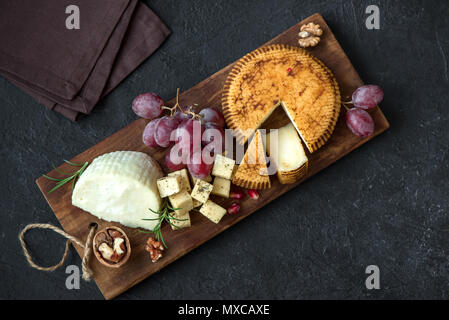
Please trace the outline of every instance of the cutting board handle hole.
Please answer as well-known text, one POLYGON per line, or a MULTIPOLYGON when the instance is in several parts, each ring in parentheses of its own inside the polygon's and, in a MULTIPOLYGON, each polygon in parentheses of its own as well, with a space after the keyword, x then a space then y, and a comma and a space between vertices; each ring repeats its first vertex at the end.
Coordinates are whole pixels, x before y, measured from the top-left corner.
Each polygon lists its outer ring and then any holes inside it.
POLYGON ((89 229, 94 228, 98 228, 98 223, 94 222, 91 222, 89 225, 89 229))

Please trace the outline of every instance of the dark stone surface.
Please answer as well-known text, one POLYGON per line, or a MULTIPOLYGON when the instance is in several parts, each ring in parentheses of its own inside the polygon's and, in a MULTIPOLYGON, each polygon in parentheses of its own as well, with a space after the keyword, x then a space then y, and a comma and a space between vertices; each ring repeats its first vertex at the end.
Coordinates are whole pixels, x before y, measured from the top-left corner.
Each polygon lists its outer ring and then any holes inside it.
MULTIPOLYGON (((103 299, 94 283, 81 283, 81 290, 66 290, 64 269, 49 273, 34 270, 27 266, 17 238, 19 231, 30 222, 45 222, 59 224, 33 181, 64 158, 71 158, 136 119, 130 107, 131 100, 140 92, 155 91, 166 99, 173 97, 177 86, 186 89, 315 12, 322 13, 365 82, 380 84, 387 95, 381 106, 392 126, 390 130, 263 209, 122 295, 119 299, 284 298, 449 298, 448 276, 449 272, 449 137, 448 120, 449 83, 448 68, 449 44, 448 1, 223 1, 175 1, 159 0, 148 3, 173 31, 173 35, 158 51, 97 106, 93 113, 78 123, 73 123, 46 109, 0 77, 1 137, 0 238, 3 244, 0 252, 1 298, 103 299), (381 8, 381 30, 371 32, 365 28, 365 8, 374 2, 381 8), (371 264, 379 265, 382 290, 369 292, 365 287, 365 267, 371 264)), ((30 232, 28 238, 33 252, 39 254, 38 263, 55 264, 63 253, 63 240, 51 232, 30 232)), ((80 259, 72 249, 67 263, 80 265, 80 259)))

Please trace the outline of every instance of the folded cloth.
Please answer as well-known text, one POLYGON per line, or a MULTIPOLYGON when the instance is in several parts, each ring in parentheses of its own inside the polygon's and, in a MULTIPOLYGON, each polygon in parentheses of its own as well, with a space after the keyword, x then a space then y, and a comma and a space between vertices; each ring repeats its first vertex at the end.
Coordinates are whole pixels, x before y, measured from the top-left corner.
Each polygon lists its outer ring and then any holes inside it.
MULTIPOLYGON (((4 13, 8 11, 17 13, 17 6, 5 7, 2 1, 0 5, 0 40, 9 44, 0 49, 0 74, 32 96, 39 102, 75 121, 81 113, 88 114, 99 100, 121 82, 124 78, 157 49, 171 32, 150 9, 137 0, 96 0, 93 8, 97 16, 88 11, 85 19, 83 13, 91 8, 92 0, 77 0, 66 3, 75 4, 80 8, 81 25, 79 30, 69 30, 65 28, 65 20, 58 30, 52 30, 56 27, 49 27, 52 32, 37 36, 34 32, 29 31, 33 35, 29 40, 32 44, 26 49, 26 41, 22 39, 32 26, 20 28, 16 25, 18 17, 24 17, 27 11, 14 15, 4 13), (90 30, 79 36, 71 44, 63 39, 55 39, 57 33, 60 38, 67 33, 81 31, 85 28, 90 30), (11 33, 18 33, 21 45, 11 43, 11 33), (115 23, 109 22, 110 28, 105 29, 103 25, 99 26, 96 21, 109 21, 114 17, 115 23), (38 64, 33 55, 38 55, 43 62, 38 64), (109 19, 103 18, 103 12, 109 12, 109 19), (53 58, 44 59, 43 51, 53 58), (63 51, 69 56, 65 60, 64 53, 54 51, 63 51), (23 62, 19 65, 13 62, 18 60, 23 62), (79 81, 81 73, 85 82, 79 81), (64 67, 72 70, 67 73, 64 67), (100 36, 98 32, 109 35, 100 36), (122 2, 122 7, 116 4, 122 2), (98 53, 96 48, 101 48, 98 53)), ((53 15, 60 14, 65 18, 65 0, 46 0, 37 2, 45 4, 46 11, 52 9, 53 15), (55 7, 60 9, 55 13, 55 7)), ((23 0, 14 0, 14 4, 23 2, 23 0)), ((37 29, 45 30, 41 25, 37 29)))

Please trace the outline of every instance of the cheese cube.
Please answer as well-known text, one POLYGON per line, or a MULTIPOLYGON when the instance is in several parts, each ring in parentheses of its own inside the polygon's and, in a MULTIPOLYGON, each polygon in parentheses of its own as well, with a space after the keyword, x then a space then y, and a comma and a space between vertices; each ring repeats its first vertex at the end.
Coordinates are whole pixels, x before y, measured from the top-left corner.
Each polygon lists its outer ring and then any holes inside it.
POLYGON ((213 187, 212 185, 198 178, 191 194, 192 198, 197 200, 201 202, 201 203, 205 203, 208 199, 213 187))
POLYGON ((169 177, 164 177, 157 180, 157 185, 160 195, 161 199, 162 198, 181 192, 181 178, 178 176, 171 176, 169 177))
POLYGON ((219 177, 215 177, 213 184, 213 189, 211 193, 215 195, 220 196, 225 198, 229 198, 231 184, 230 180, 219 177))
POLYGON ((195 208, 200 207, 203 203, 197 200, 192 198, 193 202, 193 208, 195 208))
POLYGON ((212 175, 226 179, 230 180, 231 179, 235 163, 235 160, 225 157, 219 154, 217 154, 215 160, 212 172, 212 175))
POLYGON ((180 176, 181 182, 181 190, 184 190, 190 193, 191 192, 191 188, 187 170, 185 169, 183 169, 181 170, 169 173, 168 176, 180 176))
POLYGON ((231 177, 230 181, 231 179, 231 181, 233 180, 235 175, 237 171, 239 166, 238 165, 234 165, 233 171, 231 177))
POLYGON ((215 223, 219 223, 222 218, 226 213, 226 209, 225 209, 211 201, 212 200, 207 200, 207 202, 201 207, 199 211, 205 216, 213 222, 215 223))
POLYGON ((174 230, 179 230, 183 228, 186 228, 191 226, 191 222, 189 212, 187 211, 179 210, 175 210, 175 212, 171 215, 176 219, 171 219, 171 224, 172 222, 171 228, 174 230))
POLYGON ((193 209, 193 203, 192 198, 188 192, 184 190, 176 194, 169 196, 169 199, 171 204, 174 209, 182 209, 180 210, 175 210, 178 211, 188 212, 193 209))
POLYGON ((201 180, 205 181, 209 183, 212 182, 213 179, 211 175, 210 175, 203 179, 199 179, 194 177, 195 176, 190 175, 191 179, 193 185, 195 185, 197 180, 201 180))

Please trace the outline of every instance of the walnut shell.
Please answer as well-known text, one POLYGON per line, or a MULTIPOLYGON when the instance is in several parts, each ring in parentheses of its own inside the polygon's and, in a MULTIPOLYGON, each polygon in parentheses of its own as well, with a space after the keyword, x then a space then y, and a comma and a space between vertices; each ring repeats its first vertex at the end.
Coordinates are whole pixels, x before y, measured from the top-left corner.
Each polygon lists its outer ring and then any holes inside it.
POLYGON ((101 264, 107 267, 114 268, 119 268, 127 262, 131 254, 131 247, 129 239, 125 232, 121 229, 117 227, 113 226, 109 226, 98 231, 95 235, 92 243, 94 255, 101 264), (112 230, 112 233, 116 235, 116 232, 120 232, 125 241, 126 251, 125 255, 118 263, 114 263, 104 259, 98 249, 97 245, 97 241, 106 234, 111 235, 110 230, 112 230))

